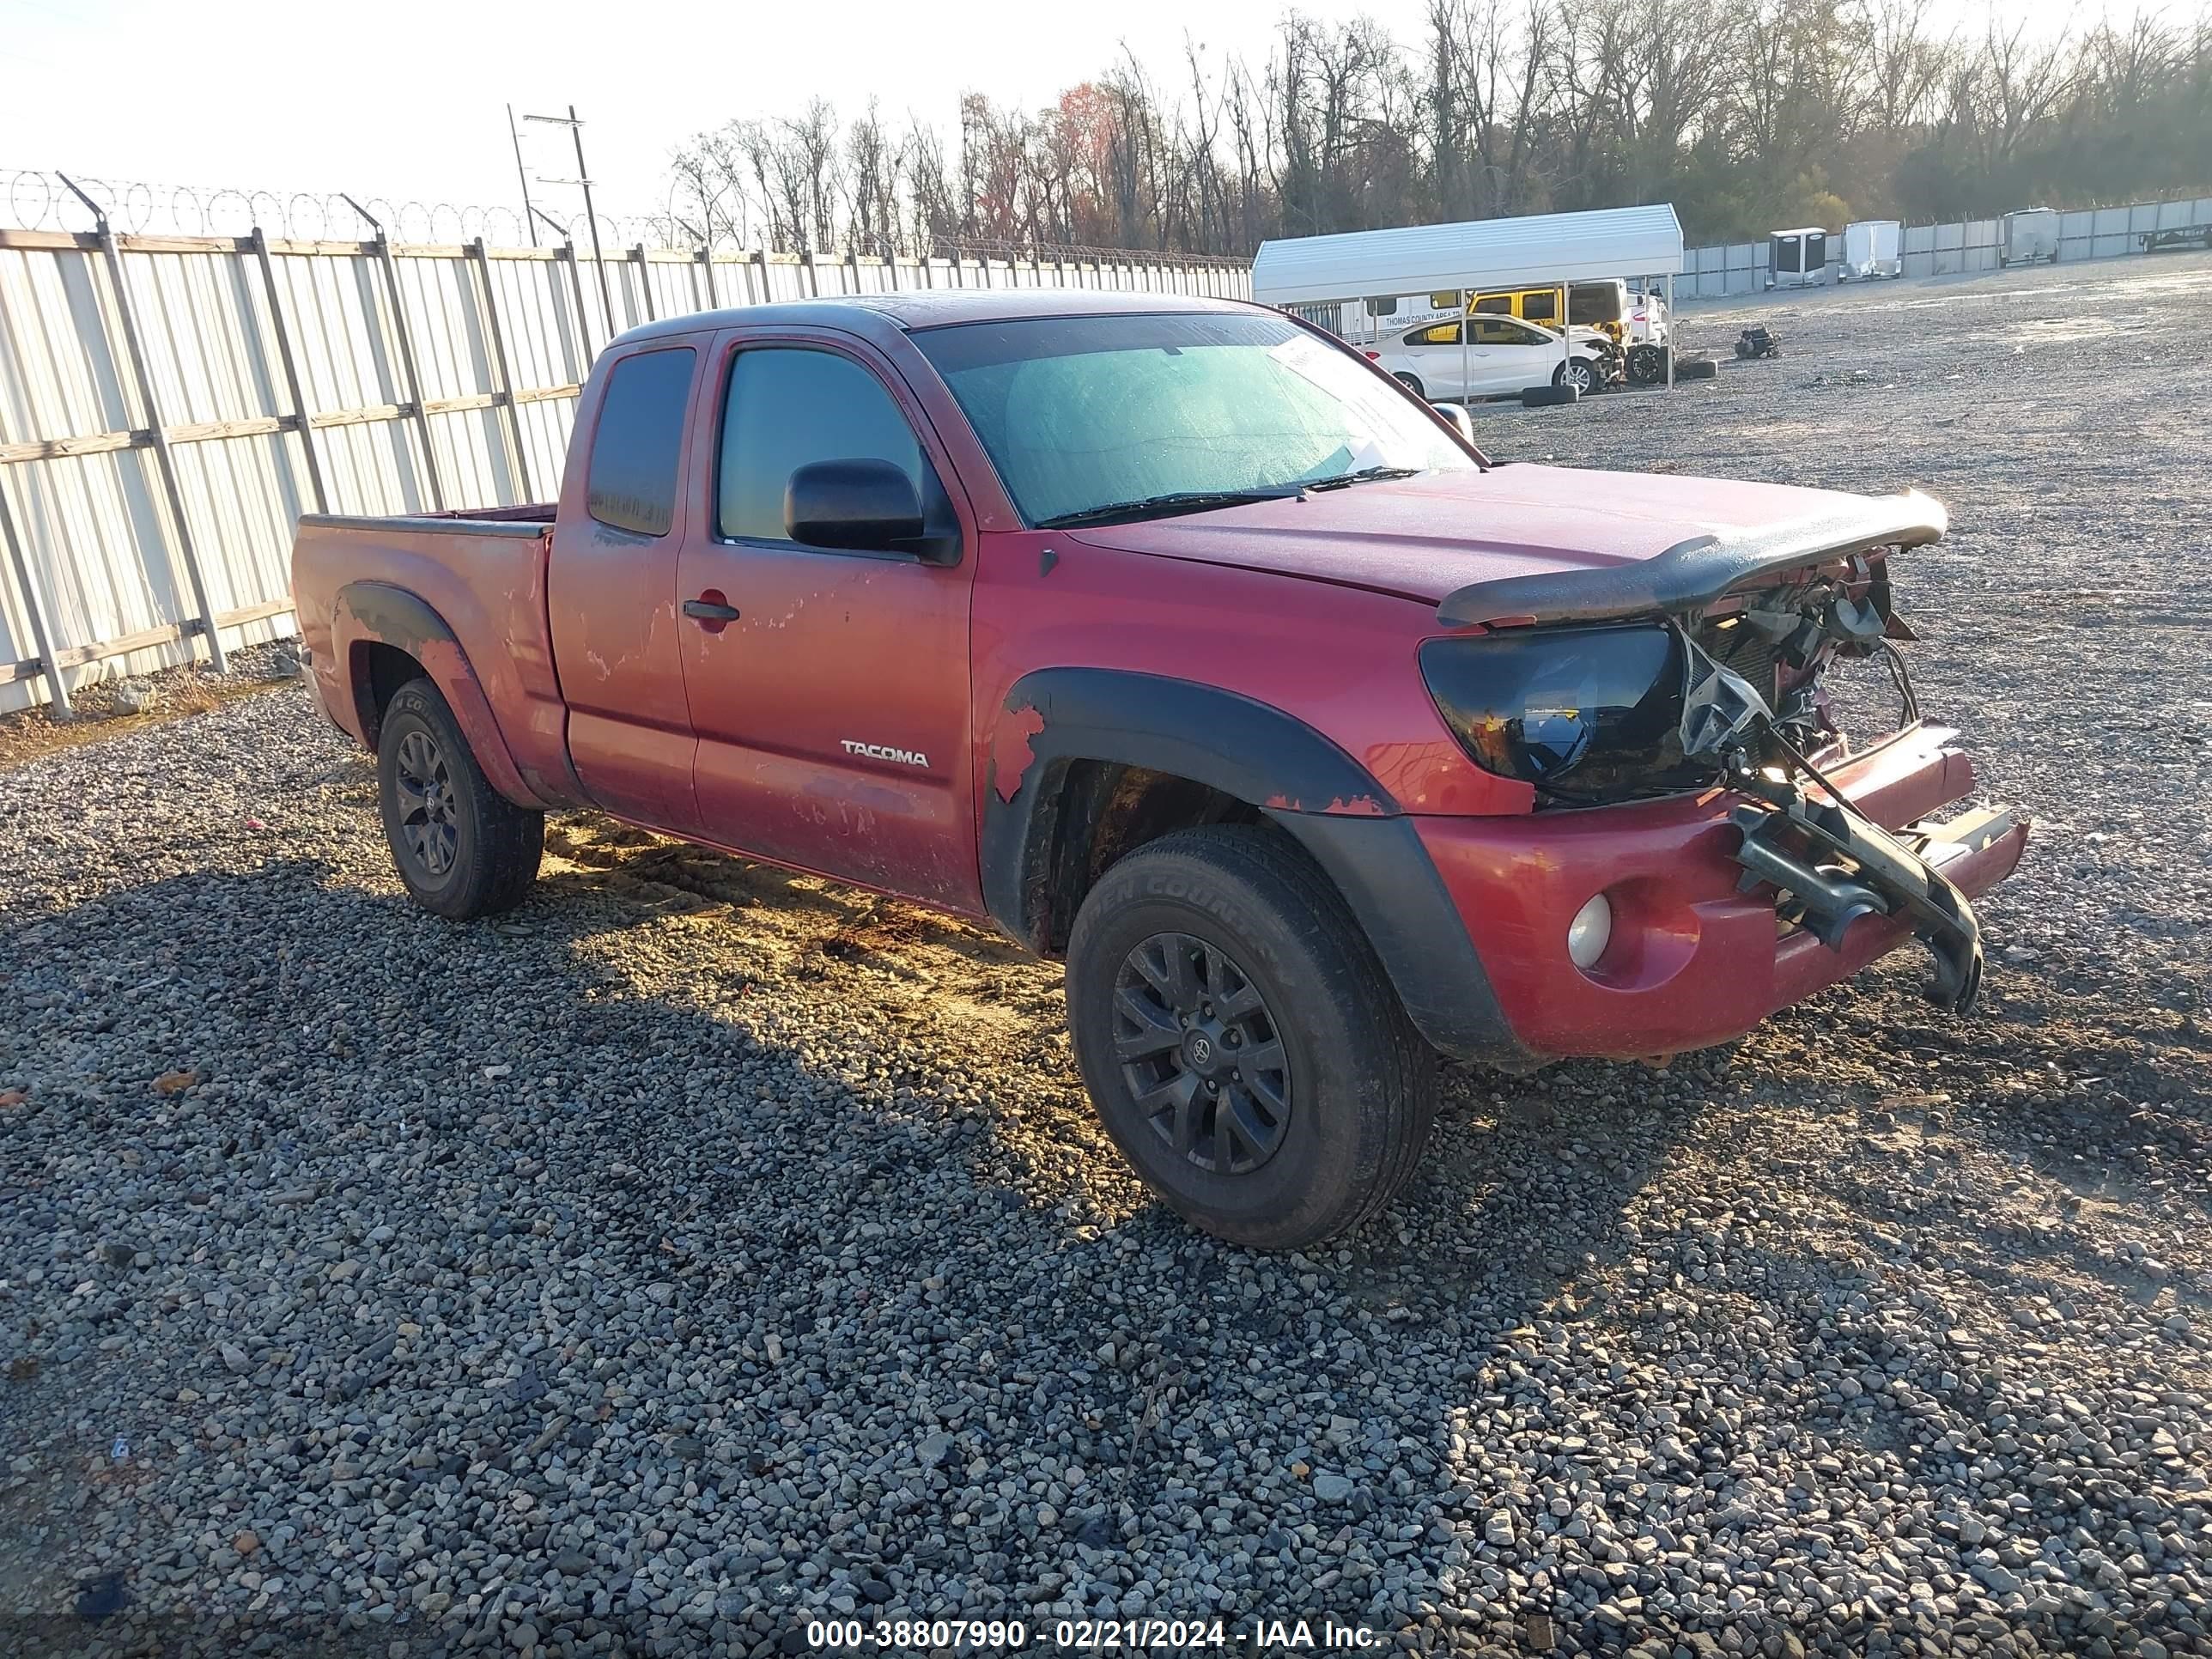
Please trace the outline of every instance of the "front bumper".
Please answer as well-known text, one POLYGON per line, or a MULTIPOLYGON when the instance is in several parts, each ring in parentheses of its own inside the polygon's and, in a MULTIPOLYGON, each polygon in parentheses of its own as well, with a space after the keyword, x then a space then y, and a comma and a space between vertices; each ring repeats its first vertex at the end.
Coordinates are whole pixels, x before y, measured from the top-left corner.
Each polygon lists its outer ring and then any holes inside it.
MULTIPOLYGON (((1847 976, 1912 936, 1907 923, 1888 915, 1865 915, 1850 923, 1834 950, 1809 931, 1778 924, 1773 889, 1740 891, 1741 831, 1729 818, 1742 796, 1720 789, 1690 798, 1505 818, 1417 818, 1417 830, 1472 939, 1516 1044, 1534 1058, 1652 1056, 1709 1046, 1747 1032, 1768 1015, 1847 976), (1593 969, 1578 969, 1566 955, 1566 928, 1577 909, 1601 891, 1613 908, 1613 940, 1593 969)), ((1828 773, 1832 781, 1873 821, 1894 830, 1929 817, 1974 791, 1974 769, 1949 729, 1918 726, 1828 773)), ((1985 891, 2016 868, 2027 840, 2026 823, 2008 823, 1942 862, 1942 875, 1969 896, 1985 891)))

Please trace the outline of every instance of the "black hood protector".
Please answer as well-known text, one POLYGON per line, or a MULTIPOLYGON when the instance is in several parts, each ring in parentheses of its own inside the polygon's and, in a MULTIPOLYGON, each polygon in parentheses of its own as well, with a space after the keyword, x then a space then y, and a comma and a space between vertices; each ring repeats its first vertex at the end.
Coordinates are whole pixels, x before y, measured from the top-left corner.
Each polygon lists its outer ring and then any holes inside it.
POLYGON ((1763 574, 1859 554, 1883 546, 1908 547, 1935 542, 1946 532, 1948 515, 1940 503, 1916 490, 1864 499, 1847 508, 1755 531, 1698 536, 1675 544, 1650 559, 1601 568, 1522 574, 1473 583, 1451 592, 1437 607, 1437 620, 1445 626, 1465 627, 1533 619, 1535 624, 1609 622, 1681 613, 1710 605, 1738 585, 1763 574))

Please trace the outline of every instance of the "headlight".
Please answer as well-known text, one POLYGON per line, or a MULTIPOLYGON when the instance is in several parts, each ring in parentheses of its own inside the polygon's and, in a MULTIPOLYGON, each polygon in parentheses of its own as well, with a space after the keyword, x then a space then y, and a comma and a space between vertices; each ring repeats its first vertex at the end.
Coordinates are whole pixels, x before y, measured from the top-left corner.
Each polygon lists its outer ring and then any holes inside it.
POLYGON ((1448 726, 1476 763, 1498 775, 1525 781, 1563 802, 1592 803, 1696 787, 1713 776, 1709 763, 1686 762, 1679 736, 1684 671, 1679 640, 1670 629, 1646 625, 1502 632, 1473 638, 1431 640, 1420 648, 1423 677, 1448 726))

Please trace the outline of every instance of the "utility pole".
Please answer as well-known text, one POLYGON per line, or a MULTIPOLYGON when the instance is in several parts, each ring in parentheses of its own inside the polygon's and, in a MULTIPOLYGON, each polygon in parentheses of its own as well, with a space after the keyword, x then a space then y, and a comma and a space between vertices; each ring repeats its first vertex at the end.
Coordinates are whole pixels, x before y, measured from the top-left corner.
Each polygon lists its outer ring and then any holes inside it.
POLYGON ((598 225, 592 203, 592 188, 581 141, 581 122, 572 103, 566 117, 524 113, 522 119, 569 127, 574 143, 578 177, 573 180, 544 179, 542 183, 577 185, 580 187, 591 237, 608 336, 611 340, 616 331, 598 225))
POLYGON ((525 210, 524 221, 532 247, 538 246, 537 213, 531 198, 529 175, 525 165, 513 105, 509 103, 506 106, 512 143, 525 210))

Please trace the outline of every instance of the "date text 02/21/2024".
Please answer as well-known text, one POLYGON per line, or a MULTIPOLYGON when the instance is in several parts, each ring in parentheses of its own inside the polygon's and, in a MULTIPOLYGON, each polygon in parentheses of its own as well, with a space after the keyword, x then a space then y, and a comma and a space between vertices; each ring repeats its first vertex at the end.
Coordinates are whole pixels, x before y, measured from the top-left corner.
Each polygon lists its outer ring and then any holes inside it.
POLYGON ((1320 1619, 1256 1616, 1240 1620, 1146 1619, 1062 1620, 1034 1627, 1021 1620, 811 1620, 804 1629, 809 1649, 819 1651, 908 1651, 920 1649, 972 1648, 986 1652, 1015 1652, 1034 1646, 1079 1651, 1162 1651, 1229 1650, 1258 1653, 1313 1650, 1356 1651, 1382 1647, 1387 1639, 1382 1632, 1325 1616, 1320 1619))

